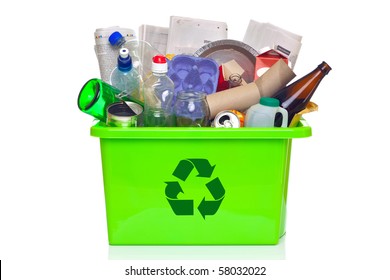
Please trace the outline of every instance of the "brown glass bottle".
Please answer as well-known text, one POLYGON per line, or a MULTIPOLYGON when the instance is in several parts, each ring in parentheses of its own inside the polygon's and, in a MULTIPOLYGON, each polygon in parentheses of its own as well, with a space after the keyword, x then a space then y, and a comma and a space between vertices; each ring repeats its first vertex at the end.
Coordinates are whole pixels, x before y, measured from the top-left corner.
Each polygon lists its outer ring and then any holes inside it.
MULTIPOLYGON (((327 75, 331 68, 326 62, 322 62, 318 67, 311 72, 277 92, 273 97, 279 99, 281 108, 282 107, 288 111, 288 123, 289 125, 295 114, 306 108, 307 105, 323 78, 327 75)), ((281 123, 281 118, 276 118, 275 126, 280 126, 279 123, 281 123)))

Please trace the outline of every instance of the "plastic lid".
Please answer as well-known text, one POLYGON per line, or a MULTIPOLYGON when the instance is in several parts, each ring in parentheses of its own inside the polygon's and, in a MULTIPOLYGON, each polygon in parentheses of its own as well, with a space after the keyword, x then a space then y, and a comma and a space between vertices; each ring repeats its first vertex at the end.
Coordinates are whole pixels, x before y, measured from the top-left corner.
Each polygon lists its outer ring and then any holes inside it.
POLYGON ((117 61, 118 70, 122 71, 123 72, 129 72, 133 67, 132 63, 132 59, 130 55, 129 54, 129 50, 126 48, 121 48, 119 51, 119 55, 117 61))
POLYGON ((262 105, 272 107, 279 107, 280 105, 280 101, 278 99, 269 97, 262 97, 261 99, 260 97, 260 102, 258 102, 262 105))
POLYGON ((168 65, 166 59, 164 55, 157 55, 152 58, 152 72, 157 73, 167 73, 168 71, 168 65))
POLYGON ((110 38, 108 38, 111 45, 116 45, 121 41, 123 37, 121 33, 117 31, 113 32, 109 37, 110 38))

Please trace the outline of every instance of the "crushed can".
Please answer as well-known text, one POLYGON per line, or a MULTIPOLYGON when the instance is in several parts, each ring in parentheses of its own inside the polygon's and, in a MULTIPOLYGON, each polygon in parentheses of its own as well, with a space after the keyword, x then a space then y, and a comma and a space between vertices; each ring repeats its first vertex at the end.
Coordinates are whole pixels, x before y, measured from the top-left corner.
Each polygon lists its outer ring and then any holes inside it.
POLYGON ((214 120, 211 125, 213 127, 217 127, 236 128, 242 127, 244 126, 244 122, 245 116, 242 112, 235 110, 225 110, 220 112, 215 116, 214 120))

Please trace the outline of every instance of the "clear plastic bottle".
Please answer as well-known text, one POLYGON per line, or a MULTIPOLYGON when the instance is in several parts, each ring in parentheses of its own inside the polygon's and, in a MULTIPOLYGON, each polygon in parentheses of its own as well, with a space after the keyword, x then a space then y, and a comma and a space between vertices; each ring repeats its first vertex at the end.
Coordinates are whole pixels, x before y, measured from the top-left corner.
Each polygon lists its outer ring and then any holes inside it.
POLYGON ((118 48, 118 49, 122 48, 126 48, 128 49, 133 61, 133 65, 140 75, 143 81, 148 77, 151 73, 152 63, 152 57, 159 54, 158 50, 151 45, 147 42, 139 40, 132 38, 127 40, 120 32, 116 31, 109 36, 109 41, 112 46, 118 48))
POLYGON ((153 56, 152 67, 152 75, 143 83, 144 109, 144 126, 153 127, 158 127, 175 126, 175 121, 173 113, 174 82, 167 76, 168 68, 166 58, 162 55, 153 56))
POLYGON ((110 80, 111 85, 117 88, 122 91, 119 97, 125 99, 131 99, 129 98, 140 100, 140 80, 139 75, 137 71, 133 66, 131 57, 127 48, 121 48, 119 51, 119 55, 117 61, 117 67, 113 70, 111 75, 110 80))
POLYGON ((112 33, 116 31, 120 31, 125 36, 125 40, 136 40, 135 31, 129 28, 124 28, 117 26, 112 26, 105 28, 97 28, 94 34, 95 36, 95 44, 94 48, 96 56, 98 61, 101 79, 106 83, 110 83, 110 78, 112 71, 116 66, 118 53, 119 48, 112 46, 109 41, 109 37, 112 33))

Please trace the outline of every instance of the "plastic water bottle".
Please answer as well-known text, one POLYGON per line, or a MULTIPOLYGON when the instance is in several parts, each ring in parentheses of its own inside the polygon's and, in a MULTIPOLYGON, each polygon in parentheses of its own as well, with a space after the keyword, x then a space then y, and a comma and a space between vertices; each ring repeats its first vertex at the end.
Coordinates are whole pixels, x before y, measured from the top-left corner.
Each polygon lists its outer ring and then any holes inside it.
POLYGON ((140 63, 139 58, 134 52, 135 52, 138 45, 137 40, 133 39, 127 40, 120 32, 116 31, 109 36, 109 41, 111 45, 118 48, 119 49, 123 48, 127 48, 131 53, 134 61, 132 62, 137 69, 140 63))
POLYGON ((139 75, 137 71, 133 66, 131 57, 127 48, 121 48, 119 51, 119 55, 117 61, 117 67, 113 70, 111 75, 110 80, 111 85, 117 88, 123 92, 118 96, 119 98, 130 99, 130 98, 140 100, 140 95, 139 90, 140 88, 139 75))
MULTIPOLYGON (((117 26, 114 26, 106 28, 97 28, 94 34, 95 40, 95 44, 94 48, 96 56, 98 61, 101 79, 106 83, 110 83, 110 78, 112 71, 117 65, 117 60, 118 52, 119 48, 111 45, 109 41, 109 37, 112 33, 116 31, 120 31, 125 36, 125 40, 136 40, 135 31, 129 28, 124 28, 117 26)), ((133 64, 134 66, 134 59, 133 64)))
POLYGON ((261 97, 259 103, 252 106, 248 109, 246 115, 244 123, 245 127, 274 127, 275 119, 277 113, 281 113, 282 117, 282 127, 287 127, 288 115, 287 110, 281 107, 280 108, 280 103, 278 99, 274 98, 266 97, 261 97))
POLYGON ((153 56, 152 63, 152 75, 145 81, 143 86, 144 104, 144 126, 153 127, 175 126, 173 111, 174 83, 167 75, 168 69, 166 58, 162 55, 153 56))
POLYGON ((159 54, 158 50, 153 47, 152 45, 145 41, 139 40, 133 39, 135 38, 130 39, 126 39, 120 32, 116 31, 109 36, 109 41, 112 46, 118 48, 118 49, 123 48, 127 48, 132 58, 134 68, 138 71, 143 81, 150 75, 152 64, 152 57, 159 54))

